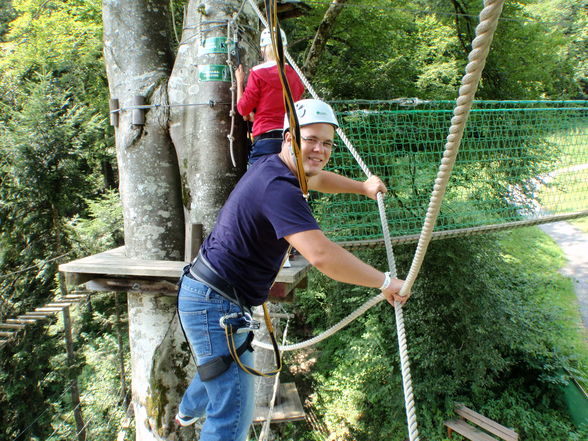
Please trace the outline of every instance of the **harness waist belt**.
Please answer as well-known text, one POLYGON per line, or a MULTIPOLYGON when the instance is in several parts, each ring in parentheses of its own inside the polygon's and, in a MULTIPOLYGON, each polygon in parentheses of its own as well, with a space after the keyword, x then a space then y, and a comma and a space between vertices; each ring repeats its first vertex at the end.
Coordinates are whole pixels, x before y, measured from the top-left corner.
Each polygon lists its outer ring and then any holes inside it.
POLYGON ((240 306, 240 303, 235 290, 233 286, 217 274, 215 270, 206 262, 204 257, 199 254, 190 267, 189 272, 191 277, 207 285, 228 300, 240 306))
POLYGON ((269 139, 267 138, 274 139, 281 139, 283 136, 282 130, 277 129, 279 130, 274 130, 263 133, 254 137, 254 142, 255 142, 262 139, 269 139))

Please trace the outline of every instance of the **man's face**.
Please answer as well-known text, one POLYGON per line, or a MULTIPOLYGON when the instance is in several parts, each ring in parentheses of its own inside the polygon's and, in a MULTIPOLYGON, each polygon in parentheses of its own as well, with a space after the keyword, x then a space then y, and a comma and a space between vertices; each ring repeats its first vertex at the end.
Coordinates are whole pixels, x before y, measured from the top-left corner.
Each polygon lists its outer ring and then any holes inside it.
MULTIPOLYGON (((307 177, 313 176, 320 172, 326 165, 330 157, 334 143, 334 126, 324 123, 318 123, 305 126, 300 129, 301 136, 300 143, 302 161, 304 170, 307 177)), ((286 135, 286 141, 291 142, 291 135, 289 131, 286 135)))

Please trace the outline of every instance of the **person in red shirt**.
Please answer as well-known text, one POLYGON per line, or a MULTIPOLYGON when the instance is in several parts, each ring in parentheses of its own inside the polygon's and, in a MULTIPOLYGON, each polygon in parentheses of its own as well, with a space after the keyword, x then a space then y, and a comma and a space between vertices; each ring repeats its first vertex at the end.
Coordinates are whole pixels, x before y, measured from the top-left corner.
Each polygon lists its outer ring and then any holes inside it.
MULTIPOLYGON (((264 62, 252 68, 250 72, 246 87, 244 89, 244 79, 245 75, 243 66, 239 65, 236 71, 237 93, 237 111, 248 121, 253 121, 252 133, 254 138, 247 165, 252 165, 258 158, 264 155, 280 153, 282 141, 282 129, 285 110, 282 88, 274 53, 269 30, 265 29, 261 34, 260 41, 261 52, 264 62)), ((291 66, 286 65, 286 74, 294 101, 300 100, 304 92, 304 85, 291 66)), ((283 45, 287 45, 286 34, 280 29, 283 45)))

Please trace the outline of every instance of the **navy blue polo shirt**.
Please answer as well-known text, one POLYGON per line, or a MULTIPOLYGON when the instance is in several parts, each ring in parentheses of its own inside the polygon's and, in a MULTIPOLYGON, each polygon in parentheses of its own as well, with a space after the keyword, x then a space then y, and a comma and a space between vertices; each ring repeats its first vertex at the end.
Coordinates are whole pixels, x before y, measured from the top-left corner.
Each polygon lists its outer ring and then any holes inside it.
POLYGON ((201 252, 219 274, 236 288, 241 298, 251 305, 259 305, 266 301, 272 284, 279 270, 283 258, 288 248, 288 244, 284 237, 299 232, 320 229, 307 203, 303 197, 297 179, 277 155, 266 155, 252 165, 237 184, 220 212, 213 230, 202 245, 201 252))

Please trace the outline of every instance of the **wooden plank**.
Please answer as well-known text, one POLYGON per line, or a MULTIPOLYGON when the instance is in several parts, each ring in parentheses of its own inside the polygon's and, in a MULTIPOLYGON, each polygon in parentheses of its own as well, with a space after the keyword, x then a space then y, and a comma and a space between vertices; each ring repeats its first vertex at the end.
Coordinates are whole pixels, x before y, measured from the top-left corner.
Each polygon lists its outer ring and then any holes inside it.
POLYGON ((74 273, 100 275, 135 276, 141 276, 171 278, 178 278, 182 269, 187 263, 182 261, 147 260, 131 259, 126 256, 124 246, 111 250, 63 264, 59 265, 59 270, 65 273, 74 273))
POLYGON ((26 325, 24 324, 10 323, 0 323, 0 329, 14 329, 18 330, 26 328, 26 325))
POLYGON ((455 412, 462 417, 472 422, 482 428, 507 441, 518 441, 518 435, 515 431, 504 426, 462 405, 456 408, 455 412))
MULTIPOLYGON (((274 423, 305 420, 305 412, 298 394, 295 383, 281 383, 278 395, 282 399, 274 407, 271 420, 274 423)), ((265 407, 257 407, 254 412, 253 423, 261 423, 267 420, 269 408, 265 407)))
POLYGON ((0 331, 0 337, 12 337, 14 333, 14 331, 0 331))
POLYGON ((48 303, 43 306, 44 307, 69 307, 73 305, 75 303, 71 302, 51 302, 53 303, 48 303))
POLYGON ((50 312, 55 313, 60 312, 67 306, 62 306, 64 307, 43 307, 35 308, 34 312, 50 312))
POLYGON ((16 318, 23 319, 29 319, 42 320, 50 317, 54 315, 46 312, 28 312, 24 315, 20 315, 16 318))
POLYGON ((81 294, 68 294, 68 295, 61 298, 61 300, 65 300, 78 301, 78 302, 87 298, 91 293, 92 292, 87 292, 89 293, 81 294))
POLYGON ((497 441, 495 438, 481 431, 470 425, 466 422, 460 419, 444 421, 445 426, 449 427, 449 428, 463 436, 472 441, 497 441))
POLYGON ((71 302, 61 302, 60 301, 56 302, 46 303, 47 304, 43 305, 43 308, 59 308, 63 307, 64 308, 70 306, 71 306, 75 303, 71 302))
POLYGON ((32 319, 20 319, 16 318, 18 319, 6 319, 6 323, 15 324, 22 324, 24 325, 29 324, 33 324, 37 322, 37 320, 30 318, 32 319))
POLYGON ((297 255, 290 259, 291 268, 282 268, 279 273, 276 279, 276 283, 286 283, 296 285, 305 277, 310 270, 311 266, 305 258, 299 255, 297 255))
MULTIPOLYGON (((59 270, 65 273, 67 278, 74 274, 85 275, 86 281, 94 278, 106 276, 111 279, 117 277, 130 276, 160 279, 168 279, 177 280, 187 262, 183 261, 145 260, 131 259, 126 257, 124 247, 120 247, 115 249, 59 265, 59 270)), ((297 256, 291 260, 291 267, 282 269, 276 279, 276 283, 283 283, 296 284, 305 277, 310 268, 308 262, 301 256, 297 256)))
POLYGON ((92 279, 96 275, 90 274, 70 272, 66 272, 60 271, 64 274, 66 286, 71 287, 75 287, 81 285, 86 282, 92 279))

